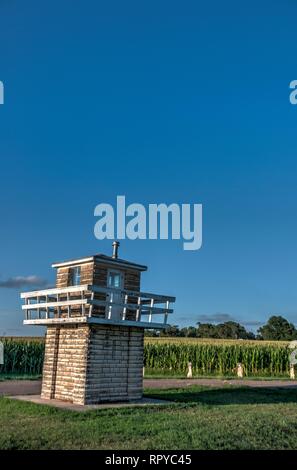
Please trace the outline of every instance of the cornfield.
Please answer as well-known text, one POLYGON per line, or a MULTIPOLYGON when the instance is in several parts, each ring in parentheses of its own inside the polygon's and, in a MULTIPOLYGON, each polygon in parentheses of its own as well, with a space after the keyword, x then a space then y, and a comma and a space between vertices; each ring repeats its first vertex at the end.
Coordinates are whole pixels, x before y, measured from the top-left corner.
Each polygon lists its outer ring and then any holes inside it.
POLYGON ((0 375, 12 374, 37 375, 42 374, 42 369, 44 353, 44 340, 39 338, 6 338, 1 340, 4 346, 4 364, 0 365, 0 375))
MULTIPOLYGON (((239 362, 243 363, 245 375, 250 376, 289 376, 289 354, 288 343, 282 342, 219 340, 176 338, 145 338, 144 361, 146 374, 185 375, 188 367, 188 362, 192 362, 193 376, 210 375, 230 376, 235 375, 235 368, 239 362)), ((0 366, 0 375, 13 374, 38 375, 42 373, 42 369, 44 353, 44 338, 6 338, 1 340, 4 344, 4 364, 0 366)))
POLYGON ((284 342, 245 341, 223 340, 171 339, 165 338, 159 339, 147 338, 146 340, 144 354, 144 362, 147 373, 179 374, 184 375, 187 370, 188 362, 192 363, 193 375, 214 375, 229 376, 235 375, 236 367, 238 363, 242 363, 244 367, 245 376, 288 376, 289 372, 289 354, 288 343, 284 342))

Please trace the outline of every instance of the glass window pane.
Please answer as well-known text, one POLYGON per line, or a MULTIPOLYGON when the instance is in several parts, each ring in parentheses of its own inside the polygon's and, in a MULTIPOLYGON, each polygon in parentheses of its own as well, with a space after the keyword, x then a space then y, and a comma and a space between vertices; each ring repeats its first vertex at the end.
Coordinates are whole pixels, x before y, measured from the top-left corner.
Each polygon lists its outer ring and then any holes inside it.
POLYGON ((117 273, 114 277, 114 287, 119 288, 120 286, 120 275, 118 274, 117 273))
POLYGON ((111 272, 110 274, 109 272, 108 285, 109 287, 118 288, 122 287, 121 286, 121 277, 119 273, 111 272))
POLYGON ((80 285, 81 273, 81 268, 79 267, 73 267, 75 268, 70 268, 69 277, 69 285, 75 286, 76 285, 80 285))

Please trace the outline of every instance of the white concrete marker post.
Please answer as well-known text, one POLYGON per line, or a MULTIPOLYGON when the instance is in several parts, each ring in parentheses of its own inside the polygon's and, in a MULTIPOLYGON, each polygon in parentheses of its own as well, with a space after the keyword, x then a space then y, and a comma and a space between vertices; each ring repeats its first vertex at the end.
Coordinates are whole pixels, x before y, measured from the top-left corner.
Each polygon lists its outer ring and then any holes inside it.
POLYGON ((3 342, 0 341, 0 365, 3 365, 4 363, 4 346, 3 342))
POLYGON ((192 364, 190 361, 188 364, 188 369, 187 378, 191 379, 193 377, 192 372, 192 364))
POLYGON ((237 374, 238 378, 242 379, 244 375, 244 371, 243 366, 241 363, 238 363, 237 366, 237 374))

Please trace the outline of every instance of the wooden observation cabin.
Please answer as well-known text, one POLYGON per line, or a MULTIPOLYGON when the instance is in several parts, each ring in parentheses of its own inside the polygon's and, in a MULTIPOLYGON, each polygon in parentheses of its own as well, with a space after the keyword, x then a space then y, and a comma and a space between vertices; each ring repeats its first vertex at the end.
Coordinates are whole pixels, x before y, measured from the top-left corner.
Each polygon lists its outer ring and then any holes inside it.
POLYGON ((26 303, 21 307, 25 312, 24 324, 47 326, 41 398, 69 401, 76 404, 94 404, 107 401, 117 401, 138 400, 142 398, 143 384, 143 363, 144 329, 161 329, 166 327, 168 314, 173 312, 169 305, 175 301, 174 297, 141 292, 140 287, 141 274, 148 267, 118 258, 118 242, 113 242, 113 256, 99 255, 56 263, 51 266, 57 269, 57 279, 55 288, 22 293, 21 297, 26 303))

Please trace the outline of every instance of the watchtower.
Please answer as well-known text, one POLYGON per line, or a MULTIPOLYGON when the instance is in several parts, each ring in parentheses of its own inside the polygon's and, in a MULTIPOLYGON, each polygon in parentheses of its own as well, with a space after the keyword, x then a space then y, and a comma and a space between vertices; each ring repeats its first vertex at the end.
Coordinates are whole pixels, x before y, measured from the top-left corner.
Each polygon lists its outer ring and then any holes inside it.
POLYGON ((47 326, 41 397, 47 399, 58 399, 78 404, 94 404, 107 401, 126 401, 141 399, 143 389, 143 362, 144 328, 161 329, 166 327, 168 314, 173 312, 169 304, 175 302, 175 297, 140 292, 141 273, 147 270, 146 266, 118 258, 119 242, 114 242, 112 257, 102 254, 55 263, 51 266, 57 270, 56 288, 22 293, 21 297, 26 303, 21 307, 25 312, 24 324, 47 326))

